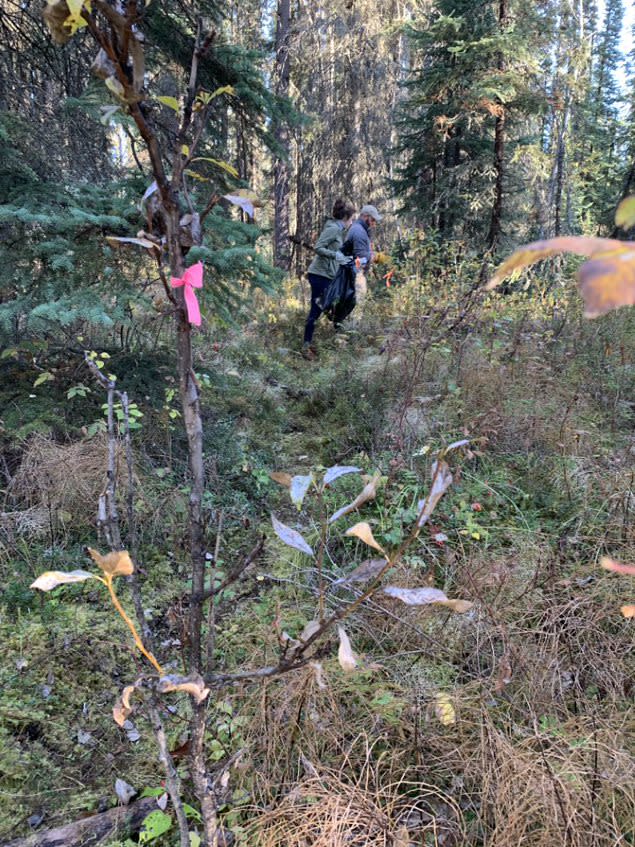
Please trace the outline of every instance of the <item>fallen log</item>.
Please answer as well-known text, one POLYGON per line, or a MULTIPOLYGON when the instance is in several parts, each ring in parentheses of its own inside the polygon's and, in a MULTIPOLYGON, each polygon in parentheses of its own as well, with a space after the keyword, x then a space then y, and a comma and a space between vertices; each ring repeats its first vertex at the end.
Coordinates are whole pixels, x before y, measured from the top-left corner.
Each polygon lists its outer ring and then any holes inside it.
POLYGON ((3 847, 86 847, 97 844, 107 837, 125 838, 131 833, 139 830, 145 817, 158 806, 156 797, 146 797, 125 806, 116 807, 105 812, 75 821, 64 826, 39 832, 4 844, 3 847))
MULTIPOLYGON (((107 838, 116 838, 121 840, 140 830, 142 823, 149 813, 157 808, 157 797, 146 797, 125 806, 119 806, 108 811, 87 817, 68 824, 64 826, 35 833, 26 837, 3 843, 0 847, 91 847, 98 844, 107 838)), ((219 827, 218 832, 218 847, 232 847, 234 840, 233 832, 219 827)))

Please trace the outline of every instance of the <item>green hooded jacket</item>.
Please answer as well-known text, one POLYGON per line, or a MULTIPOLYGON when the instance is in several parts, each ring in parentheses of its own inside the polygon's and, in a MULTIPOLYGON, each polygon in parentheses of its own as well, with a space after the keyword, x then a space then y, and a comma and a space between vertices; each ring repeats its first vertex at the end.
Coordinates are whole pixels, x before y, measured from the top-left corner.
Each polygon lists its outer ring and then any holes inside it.
POLYGON ((345 229, 342 223, 330 218, 326 222, 314 248, 317 254, 308 268, 308 272, 331 279, 335 277, 338 269, 338 265, 335 259, 335 253, 340 250, 344 240, 345 229))

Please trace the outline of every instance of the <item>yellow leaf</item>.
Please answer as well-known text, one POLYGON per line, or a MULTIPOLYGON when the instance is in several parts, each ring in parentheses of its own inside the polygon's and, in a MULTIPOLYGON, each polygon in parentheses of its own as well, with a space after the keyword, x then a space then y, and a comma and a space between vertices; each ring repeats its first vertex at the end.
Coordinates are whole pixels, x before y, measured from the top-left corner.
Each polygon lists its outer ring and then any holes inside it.
POLYGON ((383 553, 384 551, 380 544, 375 540, 370 525, 366 522, 359 522, 348 529, 344 535, 357 537, 369 546, 383 553))
POLYGON ((448 694, 441 692, 436 695, 435 702, 435 712, 436 716, 442 725, 449 726, 456 723, 456 713, 448 694))
POLYGON ((175 111, 176 113, 180 113, 180 106, 178 101, 175 97, 171 96, 159 96, 155 98, 159 102, 175 111))
POLYGON ((107 574, 111 576, 127 576, 133 573, 134 566, 127 551, 114 551, 103 556, 97 551, 87 546, 87 551, 95 563, 107 574))
POLYGON ((210 96, 210 99, 214 98, 223 94, 229 94, 234 95, 235 91, 234 87, 230 85, 226 85, 217 88, 210 96))
POLYGON ((108 89, 116 96, 122 98, 124 97, 125 91, 123 86, 121 82, 114 76, 110 76, 105 80, 105 84, 108 89))
POLYGON ((196 157, 191 161, 204 161, 209 162, 215 165, 228 173, 232 176, 237 178, 239 174, 236 168, 226 162, 210 157, 196 157))
POLYGON ((207 182, 211 181, 208 178, 190 169, 187 169, 183 172, 187 175, 199 181, 207 182))
POLYGON ((88 22, 81 14, 84 6, 90 11, 90 3, 83 0, 66 0, 66 3, 69 10, 69 14, 64 23, 64 26, 68 29, 71 36, 74 35, 77 30, 86 26, 88 22))
POLYGON ((357 661, 352 649, 350 641, 343 627, 338 627, 339 642, 338 657, 338 661, 343 670, 347 672, 354 670, 357 665, 357 661))
POLYGON ((617 208, 615 216, 615 224, 624 229, 629 229, 635 225, 635 194, 622 200, 617 208))
POLYGON ((66 584, 82 582, 95 577, 95 575, 83 570, 76 570, 71 572, 49 571, 43 573, 29 586, 43 591, 49 591, 62 584, 66 584))
POLYGON ((182 145, 181 151, 183 155, 187 157, 190 153, 190 149, 188 145, 182 145))
POLYGON ((447 599, 448 600, 437 603, 451 609, 459 614, 463 614, 473 608, 473 602, 459 599, 447 599))

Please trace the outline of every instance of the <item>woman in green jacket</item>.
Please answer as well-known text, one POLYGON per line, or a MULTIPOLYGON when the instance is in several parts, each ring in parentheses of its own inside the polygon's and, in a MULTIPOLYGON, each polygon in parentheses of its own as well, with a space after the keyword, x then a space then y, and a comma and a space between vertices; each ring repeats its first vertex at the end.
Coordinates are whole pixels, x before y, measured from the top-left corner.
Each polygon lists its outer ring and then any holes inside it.
POLYGON ((316 255, 308 269, 308 277, 311 288, 311 306, 305 325, 303 351, 303 355, 308 358, 313 358, 316 354, 312 344, 312 340, 315 324, 322 312, 318 302, 335 276, 339 265, 351 262, 351 256, 345 256, 341 251, 345 233, 351 223, 356 208, 349 202, 338 198, 334 204, 331 218, 327 220, 314 248, 316 255))

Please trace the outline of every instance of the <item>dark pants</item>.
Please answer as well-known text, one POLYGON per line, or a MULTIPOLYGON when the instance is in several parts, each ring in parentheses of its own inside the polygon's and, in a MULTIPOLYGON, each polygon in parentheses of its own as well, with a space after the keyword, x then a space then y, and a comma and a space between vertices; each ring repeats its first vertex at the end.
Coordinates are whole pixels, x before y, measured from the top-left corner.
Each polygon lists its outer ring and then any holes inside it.
POLYGON ((331 281, 330 279, 316 274, 309 273, 307 276, 311 287, 311 304, 309 313, 306 321, 304 335, 304 342, 309 343, 312 339, 316 322, 322 313, 322 310, 316 301, 322 297, 331 281))

